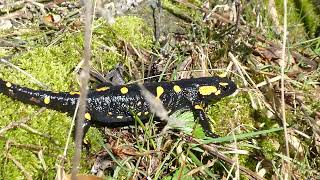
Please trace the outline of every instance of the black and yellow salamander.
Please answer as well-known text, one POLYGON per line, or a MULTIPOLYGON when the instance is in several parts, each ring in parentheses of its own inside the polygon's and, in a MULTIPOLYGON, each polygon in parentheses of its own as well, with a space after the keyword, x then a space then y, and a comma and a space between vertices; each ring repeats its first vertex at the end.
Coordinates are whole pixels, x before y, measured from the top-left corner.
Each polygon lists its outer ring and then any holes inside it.
MULTIPOLYGON (((217 136, 211 131, 210 124, 205 114, 204 109, 210 102, 214 102, 235 92, 236 88, 236 84, 227 78, 215 76, 216 77, 206 77, 189 79, 167 82, 153 82, 141 84, 159 100, 163 103, 164 108, 171 114, 176 111, 182 109, 188 109, 193 111, 195 117, 198 117, 201 125, 208 136, 215 137, 217 136)), ((150 106, 149 101, 142 94, 141 86, 138 84, 133 84, 114 86, 107 84, 101 84, 95 89, 89 91, 87 101, 87 110, 85 117, 84 134, 91 125, 93 126, 120 127, 134 123, 133 112, 143 121, 147 121, 150 114, 150 106)), ((35 90, 10 83, 0 79, 0 93, 22 102, 48 108, 62 112, 66 112, 70 114, 74 113, 79 96, 79 92, 53 92, 49 91, 35 90)))

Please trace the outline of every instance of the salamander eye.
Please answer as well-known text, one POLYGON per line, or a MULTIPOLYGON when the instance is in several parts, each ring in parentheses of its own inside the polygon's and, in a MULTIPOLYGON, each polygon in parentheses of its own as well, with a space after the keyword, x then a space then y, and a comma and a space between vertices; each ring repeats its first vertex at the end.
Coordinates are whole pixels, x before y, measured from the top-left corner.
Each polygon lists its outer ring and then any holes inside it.
POLYGON ((226 89, 227 91, 228 87, 229 84, 225 82, 220 82, 219 84, 221 89, 225 91, 226 89))
POLYGON ((225 82, 221 81, 223 82, 219 82, 219 88, 222 92, 223 95, 226 96, 230 95, 235 92, 237 88, 235 83, 231 82, 233 81, 225 82))
POLYGON ((220 82, 219 85, 225 87, 229 86, 228 85, 228 83, 224 82, 220 82))

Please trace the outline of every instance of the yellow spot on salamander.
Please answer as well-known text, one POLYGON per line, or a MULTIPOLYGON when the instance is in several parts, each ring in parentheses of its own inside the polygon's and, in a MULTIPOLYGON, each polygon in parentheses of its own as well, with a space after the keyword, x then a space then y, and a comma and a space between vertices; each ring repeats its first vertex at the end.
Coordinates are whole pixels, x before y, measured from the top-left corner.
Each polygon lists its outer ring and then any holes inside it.
POLYGON ((117 116, 118 119, 122 119, 124 117, 122 116, 117 116))
POLYGON ((86 112, 88 113, 85 113, 85 119, 87 120, 91 120, 91 117, 90 113, 86 112))
POLYGON ((214 86, 202 86, 200 87, 199 88, 199 93, 202 95, 211 95, 212 93, 216 93, 218 89, 214 86))
POLYGON ((47 104, 51 103, 50 102, 50 97, 48 96, 47 95, 44 99, 44 103, 47 104))
POLYGON ((194 108, 197 109, 203 110, 203 107, 199 105, 195 105, 194 108))
POLYGON ((221 91, 219 89, 216 93, 215 91, 215 95, 220 95, 221 93, 221 91))
POLYGON ((174 85, 173 90, 177 93, 181 92, 181 88, 177 85, 174 85))
POLYGON ((228 84, 229 83, 221 82, 218 84, 224 87, 226 87, 228 84))
POLYGON ((140 111, 138 114, 137 112, 137 116, 141 116, 142 114, 140 111))
POLYGON ((218 75, 218 76, 222 78, 226 77, 227 76, 227 72, 224 72, 218 75))
POLYGON ((83 141, 84 144, 88 145, 89 143, 89 141, 86 137, 83 141))
POLYGON ((6 87, 10 88, 12 85, 10 82, 7 82, 6 85, 6 87))
POLYGON ((108 112, 108 115, 112 116, 114 114, 112 112, 108 112))
POLYGON ((160 99, 160 97, 164 92, 164 91, 163 87, 159 86, 156 88, 156 98, 159 99, 160 99))
POLYGON ((150 113, 148 112, 144 112, 144 115, 148 115, 150 113))
POLYGON ((111 88, 107 87, 100 87, 102 88, 97 88, 96 91, 100 92, 101 91, 105 91, 111 88))
POLYGON ((137 106, 139 106, 143 103, 141 101, 138 101, 137 106))
POLYGON ((75 94, 80 95, 80 92, 76 92, 78 91, 74 92, 71 92, 68 94, 73 95, 77 95, 75 94))
POLYGON ((126 87, 122 87, 120 90, 121 93, 124 94, 128 93, 128 88, 126 87))

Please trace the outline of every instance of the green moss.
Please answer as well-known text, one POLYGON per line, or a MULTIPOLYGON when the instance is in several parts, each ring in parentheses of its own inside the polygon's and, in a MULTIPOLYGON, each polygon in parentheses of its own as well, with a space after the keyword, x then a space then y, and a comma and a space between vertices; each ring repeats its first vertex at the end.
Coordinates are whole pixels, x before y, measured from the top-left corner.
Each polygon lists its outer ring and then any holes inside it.
MULTIPOLYGON (((275 121, 265 116, 266 113, 262 110, 254 110, 251 106, 251 101, 247 95, 238 94, 236 97, 231 97, 225 98, 214 105, 210 108, 209 113, 210 114, 214 124, 213 126, 217 134, 224 136, 231 132, 235 127, 236 129, 235 134, 245 133, 248 131, 253 131, 269 129, 274 128, 279 126, 275 121)), ((274 153, 278 151, 281 142, 279 134, 273 133, 266 136, 254 137, 255 141, 249 139, 247 141, 243 140, 238 142, 237 145, 242 150, 246 150, 249 152, 253 152, 257 151, 258 154, 262 154, 264 156, 269 160, 275 160, 274 153), (255 142, 254 145, 251 144, 255 142)), ((241 164, 245 164, 245 166, 254 170, 257 162, 250 157, 250 155, 239 155, 239 161, 241 164)))
POLYGON ((116 19, 116 23, 111 26, 114 31, 117 32, 117 37, 131 43, 132 45, 136 47, 150 49, 152 45, 152 29, 145 23, 144 23, 143 19, 137 17, 131 16, 123 16, 116 19))
POLYGON ((109 70, 117 63, 121 63, 126 64, 123 57, 121 52, 117 50, 119 46, 121 50, 123 45, 122 41, 131 45, 136 48, 143 48, 151 51, 152 43, 153 43, 152 36, 152 30, 143 20, 143 19, 132 16, 124 16, 116 18, 116 22, 112 25, 108 25, 105 21, 99 20, 95 23, 96 25, 94 28, 93 42, 92 46, 99 51, 94 52, 93 67, 94 67, 102 71, 109 70))
MULTIPOLYGON (((1 119, 0 124, 0 129, 6 126, 11 122, 20 120, 25 117, 32 117, 28 125, 42 134, 49 136, 50 138, 35 134, 21 128, 14 129, 5 133, 4 137, 0 141, 0 152, 4 152, 6 141, 11 140, 20 144, 26 144, 37 145, 43 147, 44 159, 47 169, 44 169, 38 155, 29 149, 12 146, 9 151, 12 156, 17 159, 31 176, 46 179, 54 179, 56 171, 55 166, 59 159, 58 156, 63 154, 63 149, 65 145, 68 132, 70 127, 71 118, 64 114, 49 109, 37 116, 32 115, 40 108, 33 106, 24 104, 13 100, 3 95, 0 95, 0 106, 2 110, 0 114, 1 119)), ((41 45, 31 50, 12 59, 11 62, 32 75, 34 77, 48 86, 51 91, 73 91, 78 89, 78 85, 73 71, 80 61, 82 56, 83 38, 83 33, 68 33, 63 35, 60 44, 46 47, 41 45)), ((121 62, 122 55, 116 52, 118 50, 111 51, 104 46, 115 47, 122 41, 128 42, 137 47, 142 48, 151 48, 152 40, 151 30, 145 25, 141 19, 133 17, 122 17, 117 19, 116 23, 111 26, 100 20, 96 21, 92 40, 93 66, 100 70, 110 70, 116 63, 121 62)), ((36 89, 44 89, 31 82, 29 77, 13 69, 0 64, 0 78, 24 86, 36 89)), ((14 163, 10 160, 6 160, 5 154, 1 153, 0 156, 1 161, 5 162, 2 171, 2 177, 10 177, 14 179, 22 179, 24 176, 14 163)), ((88 136, 92 144, 92 151, 97 151, 101 146, 101 134, 95 129, 90 129, 88 136)), ((66 170, 69 170, 71 163, 71 157, 73 153, 73 143, 71 143, 65 165, 66 170)), ((81 171, 86 173, 90 167, 85 167, 81 171)), ((29 44, 36 43, 29 39, 29 44)), ((87 163, 81 163, 88 166, 91 164, 87 163)))
MULTIPOLYGON (((295 0, 288 0, 287 9, 288 14, 287 18, 288 26, 288 31, 290 32, 290 36, 288 36, 290 42, 300 42, 304 40, 306 40, 306 31, 303 26, 299 26, 298 24, 303 24, 302 16, 301 12, 297 6, 296 5, 295 0)), ((283 0, 278 0, 280 1, 275 1, 277 12, 278 10, 279 20, 280 24, 283 24, 283 11, 284 13, 283 6, 283 0)))
POLYGON ((0 57, 3 57, 7 55, 8 51, 4 49, 1 48, 0 51, 0 57))
MULTIPOLYGON (((66 140, 68 130, 70 126, 70 119, 64 114, 49 110, 37 116, 32 116, 39 108, 34 106, 26 105, 20 102, 15 101, 0 94, 0 107, 4 110, 0 112, 1 119, 0 126, 3 127, 7 125, 11 122, 20 120, 26 117, 32 117, 28 125, 42 134, 47 134, 50 138, 41 136, 20 128, 9 131, 4 135, 5 139, 0 141, 0 150, 4 151, 4 146, 7 140, 11 140, 17 143, 36 145, 43 147, 45 156, 45 164, 53 170, 56 158, 61 154, 66 140)), ((67 91, 71 89, 78 89, 74 77, 70 73, 80 58, 80 54, 76 50, 81 46, 74 36, 66 36, 64 43, 59 46, 37 48, 11 60, 12 63, 27 71, 40 81, 45 83, 51 90, 58 91, 67 91)), ((35 154, 27 148, 22 148, 13 146, 10 150, 10 154, 14 156, 33 177, 40 177, 44 172, 41 163, 36 154, 35 154)), ((30 78, 10 68, 4 66, 0 66, 0 78, 29 87, 37 89, 42 89, 34 84, 30 83, 30 78)), ((4 177, 23 177, 18 168, 10 162, 4 166, 4 177)), ((54 171, 52 171, 46 177, 54 178, 54 171)), ((5 158, 1 153, 1 159, 5 158)))
MULTIPOLYGON (((164 8, 165 9, 169 11, 173 14, 186 21, 193 21, 202 22, 202 15, 197 11, 195 9, 189 8, 182 3, 178 3, 174 1, 168 0, 164 0, 163 2, 162 0, 162 5, 164 8)), ((197 5, 200 6, 202 3, 195 1, 194 2, 195 4, 193 5, 197 5)))
MULTIPOLYGON (((288 31, 290 34, 288 37, 290 42, 300 42, 306 40, 306 31, 303 26, 299 25, 304 23, 300 11, 296 11, 298 10, 295 3, 295 0, 288 0, 287 7, 287 13, 288 31)), ((275 25, 272 21, 270 16, 268 4, 269 2, 268 0, 264 0, 264 5, 260 12, 254 11, 252 11, 252 8, 255 9, 255 7, 249 8, 245 8, 243 13, 244 13, 246 21, 250 23, 250 22, 255 23, 256 21, 257 13, 263 17, 262 21, 263 25, 263 32, 266 37, 271 40, 275 38, 280 39, 279 34, 275 34, 275 25)), ((275 2, 275 7, 277 11, 278 17, 274 17, 278 19, 280 28, 282 28, 283 24, 283 0, 278 0, 273 2, 275 2)), ((253 28, 256 24, 252 24, 253 28)))
MULTIPOLYGON (((74 77, 71 73, 73 69, 77 64, 81 57, 79 52, 77 51, 82 45, 77 41, 80 36, 78 35, 67 35, 65 39, 64 38, 64 43, 58 46, 36 48, 11 60, 11 64, 12 63, 18 66, 32 75, 37 79, 43 82, 53 90, 56 91, 66 91, 70 90, 70 86, 74 86, 75 84, 74 77)), ((13 69, 4 66, 0 66, 0 75, 3 79, 22 85, 27 85, 32 88, 36 88, 38 87, 30 83, 30 78, 23 74, 17 73, 17 71, 13 69)))
POLYGON ((100 40, 100 43, 104 42, 105 45, 114 45, 117 43, 121 43, 121 40, 131 44, 136 47, 150 49, 152 45, 152 29, 140 18, 133 16, 123 16, 116 18, 115 24, 109 25, 104 21, 100 19, 96 22, 96 26, 94 27, 94 31, 96 35, 96 40, 100 40))
POLYGON ((251 117, 252 109, 250 105, 251 103, 248 98, 244 97, 246 96, 237 95, 237 97, 228 97, 223 99, 212 106, 209 111, 209 115, 210 115, 214 124, 213 127, 215 128, 215 132, 216 132, 221 135, 225 135, 231 131, 232 129, 230 123, 233 123, 234 129, 239 124, 243 125, 247 127, 253 127, 254 125, 254 119, 251 117), (237 113, 236 115, 235 117, 235 113, 237 113))
POLYGON ((317 30, 320 26, 320 16, 316 14, 316 10, 314 4, 316 3, 313 3, 309 0, 296 0, 294 1, 297 8, 297 13, 299 13, 305 28, 310 38, 316 38, 316 32, 317 30))
POLYGON ((278 139, 276 139, 280 137, 274 136, 268 136, 259 142, 260 146, 261 146, 261 150, 266 158, 266 159, 271 160, 275 160, 276 157, 273 155, 277 152, 278 152, 280 144, 278 139))

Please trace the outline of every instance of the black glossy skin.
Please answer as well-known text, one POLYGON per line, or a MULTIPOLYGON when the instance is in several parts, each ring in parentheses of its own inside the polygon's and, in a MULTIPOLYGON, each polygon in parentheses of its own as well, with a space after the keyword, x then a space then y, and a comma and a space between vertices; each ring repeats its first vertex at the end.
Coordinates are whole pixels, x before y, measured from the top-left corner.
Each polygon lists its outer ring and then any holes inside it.
MULTIPOLYGON (((215 134, 211 132, 210 126, 203 109, 209 103, 220 99, 231 94, 236 90, 236 86, 233 82, 226 78, 216 77, 206 77, 202 78, 186 79, 169 82, 156 82, 143 84, 143 86, 162 102, 164 107, 170 114, 180 109, 189 109, 193 111, 195 116, 200 118, 200 123, 204 129, 207 135, 215 137, 215 134), (205 86, 215 87, 220 93, 208 93, 204 94, 199 88, 205 86), (161 93, 161 88, 164 91, 161 93), (160 91, 157 92, 158 87, 160 91)), ((91 117, 86 117, 85 132, 90 125, 99 126, 118 127, 134 123, 132 111, 139 116, 142 121, 147 120, 150 114, 150 106, 149 102, 154 100, 146 100, 141 93, 141 89, 138 84, 131 84, 119 86, 109 86, 101 84, 96 90, 90 90, 88 96, 87 114, 91 117)), ((49 108, 62 112, 74 113, 79 94, 67 92, 62 92, 56 93, 49 91, 34 90, 7 82, 0 79, 0 92, 14 99, 27 103, 49 108)))

